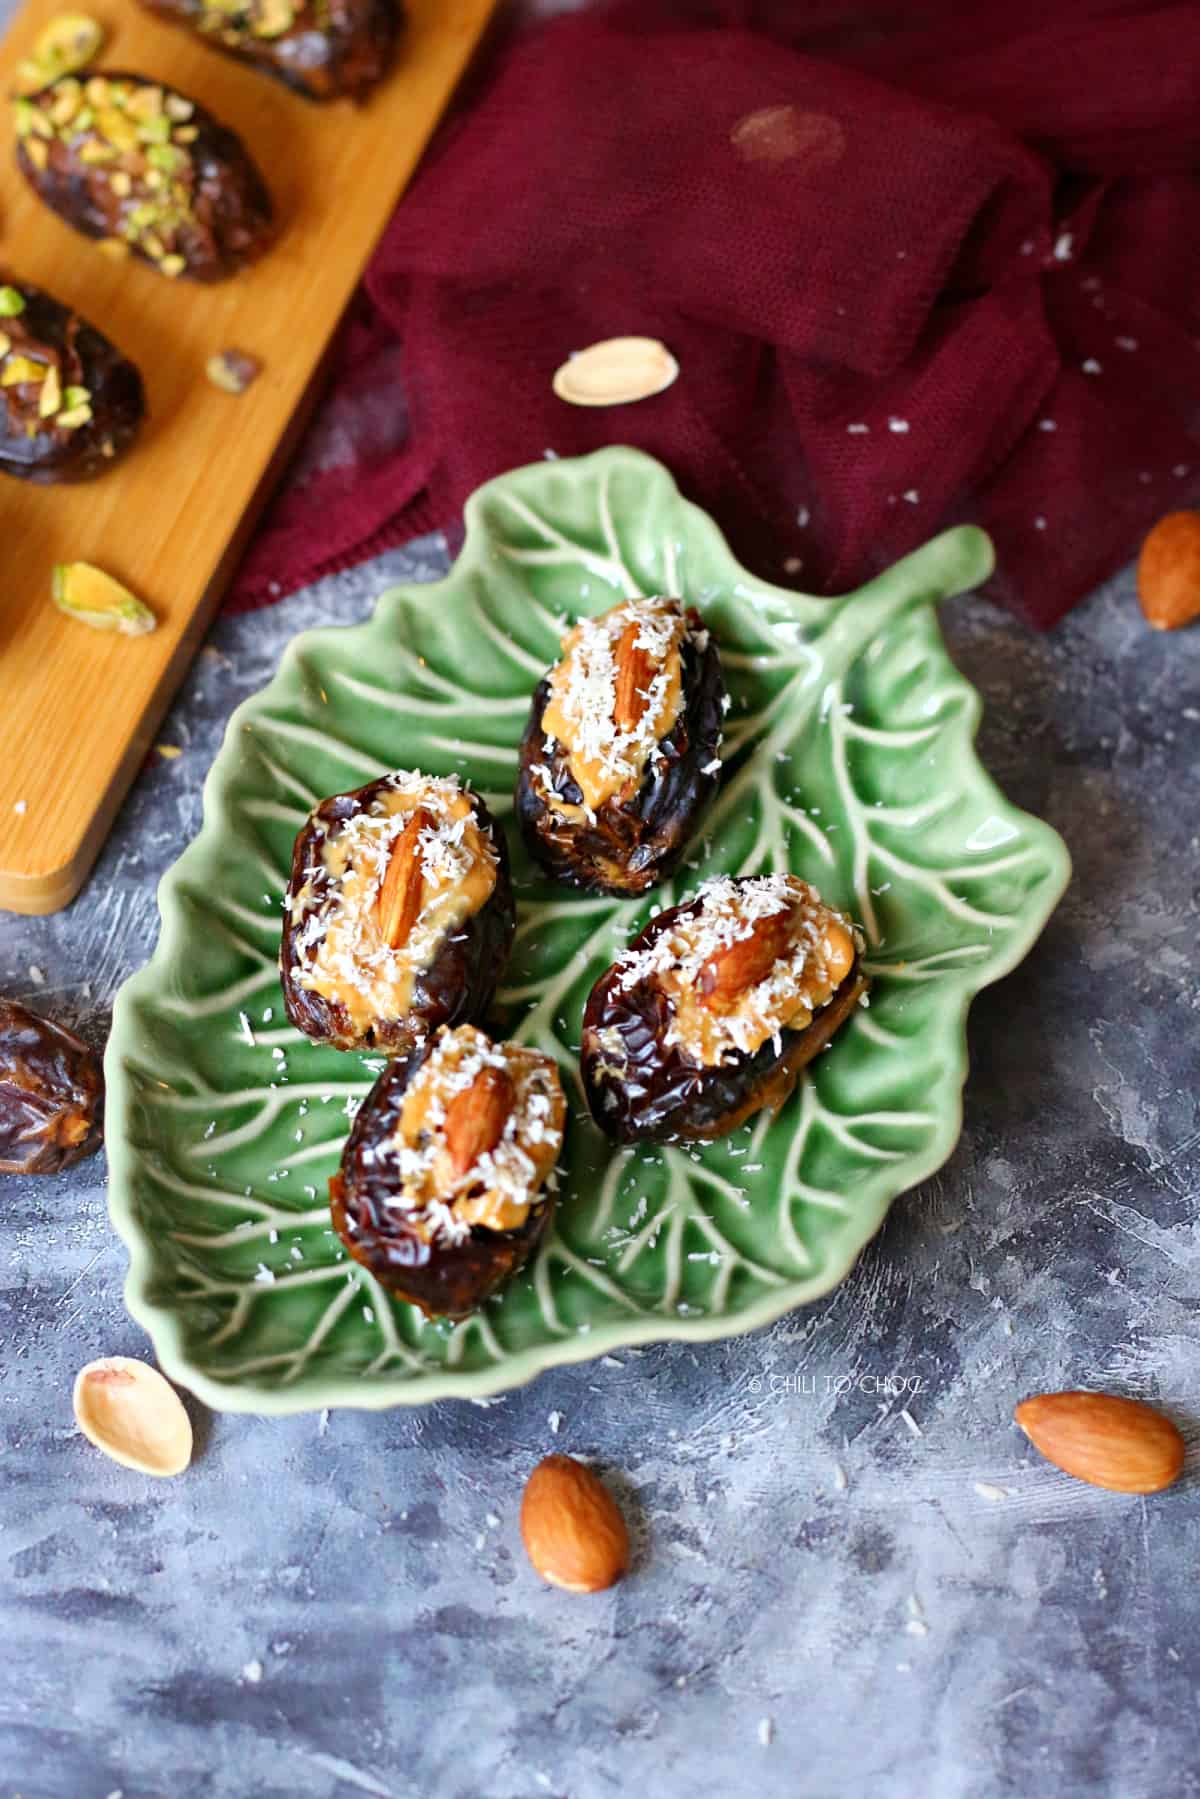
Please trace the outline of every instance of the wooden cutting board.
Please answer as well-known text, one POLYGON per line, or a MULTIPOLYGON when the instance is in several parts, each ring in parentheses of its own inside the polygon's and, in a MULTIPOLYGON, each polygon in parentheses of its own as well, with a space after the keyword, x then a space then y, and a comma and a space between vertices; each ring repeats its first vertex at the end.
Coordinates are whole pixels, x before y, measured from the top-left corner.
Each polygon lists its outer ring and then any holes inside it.
MULTIPOLYGON (((0 525, 4 546, 0 600, 0 907, 26 913, 57 911, 78 892, 231 575, 253 523, 317 394, 323 354, 362 270, 488 20, 496 0, 406 0, 408 21, 394 72, 361 108, 342 100, 317 106, 153 18, 131 0, 83 1, 108 32, 98 64, 158 77, 194 97, 237 131, 266 176, 281 226, 278 241, 256 268, 211 287, 166 279, 132 259, 114 263, 35 199, 16 169, 8 107, 0 116, 0 262, 83 312, 141 366, 150 414, 137 447, 109 473, 78 486, 40 488, 0 475, 0 525), (161 621, 155 633, 135 639, 100 634, 63 617, 49 600, 52 566, 87 559, 116 576, 151 605, 161 621), (232 345, 260 357, 264 373, 241 397, 211 387, 203 371, 210 354, 232 345)), ((0 95, 13 91, 15 66, 66 0, 29 0, 0 49, 0 95)))

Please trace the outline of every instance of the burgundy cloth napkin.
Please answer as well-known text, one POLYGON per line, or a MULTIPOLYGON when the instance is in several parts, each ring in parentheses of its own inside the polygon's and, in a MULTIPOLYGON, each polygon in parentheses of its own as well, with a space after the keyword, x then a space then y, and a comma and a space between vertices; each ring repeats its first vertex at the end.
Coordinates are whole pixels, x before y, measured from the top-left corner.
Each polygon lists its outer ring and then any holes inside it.
POLYGON ((659 456, 759 574, 821 592, 854 585, 954 520, 974 518, 995 536, 1000 568, 991 592, 1031 624, 1048 626, 1127 558, 1158 514, 1200 499, 1200 7, 1091 0, 874 4, 623 0, 560 18, 517 39, 495 58, 470 106, 448 127, 383 239, 342 342, 336 385, 292 481, 270 512, 235 585, 234 604, 256 605, 423 530, 454 525, 467 494, 484 479, 536 458, 628 442, 659 456), (574 409, 553 396, 550 377, 572 350, 623 332, 661 336, 681 362, 681 378, 661 397, 609 410, 574 409))

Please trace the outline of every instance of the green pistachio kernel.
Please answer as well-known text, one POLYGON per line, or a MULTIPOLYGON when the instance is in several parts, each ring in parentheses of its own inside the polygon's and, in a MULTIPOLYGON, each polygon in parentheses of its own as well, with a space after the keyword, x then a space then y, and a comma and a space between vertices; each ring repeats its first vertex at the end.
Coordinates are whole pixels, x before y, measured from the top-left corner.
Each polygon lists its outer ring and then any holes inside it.
POLYGON ((45 373, 39 398, 39 418, 50 419, 60 410, 62 402, 62 394, 60 378, 57 368, 51 366, 45 373))
POLYGON ((0 375, 0 385, 6 388, 33 382, 42 384, 47 372, 47 365, 26 356, 14 355, 8 358, 0 375))
POLYGON ((138 635, 154 630, 158 620, 145 604, 105 572, 85 562, 55 565, 52 581, 52 595, 55 605, 68 616, 98 629, 138 635))
POLYGON ((168 174, 176 172, 185 160, 184 153, 168 143, 154 143, 146 150, 146 158, 153 168, 168 174))

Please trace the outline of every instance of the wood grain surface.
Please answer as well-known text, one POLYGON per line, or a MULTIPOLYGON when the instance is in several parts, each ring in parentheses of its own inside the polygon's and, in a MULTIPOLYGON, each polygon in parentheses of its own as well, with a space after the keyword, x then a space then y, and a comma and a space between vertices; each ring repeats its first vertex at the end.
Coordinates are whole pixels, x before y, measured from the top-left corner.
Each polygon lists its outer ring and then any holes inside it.
MULTIPOLYGON (((17 171, 7 107, 0 130, 0 261, 18 277, 36 282, 87 316, 141 366, 150 416, 131 455, 97 480, 75 486, 41 488, 0 476, 0 523, 5 545, 0 631, 0 907, 31 914, 58 910, 76 894, 234 568, 252 523, 318 391, 321 360, 357 280, 491 13, 496 0, 407 0, 408 21, 394 72, 361 108, 342 100, 318 106, 153 18, 130 0, 106 0, 89 10, 107 29, 106 47, 96 66, 143 72, 193 96, 236 130, 267 178, 279 221, 279 238, 260 264, 229 281, 210 286, 169 280, 132 258, 115 263, 36 200, 17 171), (105 568, 151 604, 160 621, 156 632, 136 640, 98 633, 64 617, 50 603, 52 565, 83 559, 105 568), (232 397, 209 384, 203 368, 211 353, 232 345, 258 356, 264 371, 244 395, 232 397)), ((64 0, 29 0, 0 49, 0 93, 12 91, 14 67, 64 0)))

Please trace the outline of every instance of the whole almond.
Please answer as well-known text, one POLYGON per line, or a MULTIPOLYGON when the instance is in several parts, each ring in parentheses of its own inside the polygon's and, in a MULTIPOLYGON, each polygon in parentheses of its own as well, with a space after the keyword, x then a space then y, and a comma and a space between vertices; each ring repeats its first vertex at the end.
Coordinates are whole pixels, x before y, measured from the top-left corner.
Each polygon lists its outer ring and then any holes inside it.
POLYGON ((739 939, 710 958, 701 969, 696 986, 702 1002, 708 1009, 717 1010, 736 1004, 737 1000, 769 975, 775 963, 788 947, 791 921, 790 908, 759 919, 750 934, 739 939))
POLYGON ((1014 1419, 1041 1454, 1069 1475, 1099 1487, 1126 1493, 1152 1493, 1173 1484, 1183 1469, 1185 1446, 1179 1431, 1169 1419, 1147 1404, 1126 1398, 1082 1390, 1030 1397, 1015 1407, 1014 1419))
POLYGON ((410 817, 395 840, 377 899, 377 913, 381 935, 390 948, 399 949, 406 943, 419 917, 423 894, 423 875, 419 844, 421 832, 432 824, 430 814, 419 807, 410 817))
POLYGON ((512 1109, 515 1096, 512 1080, 505 1070, 488 1065, 480 1071, 470 1087, 455 1095, 447 1107, 444 1128, 445 1138, 455 1176, 462 1176, 485 1154, 499 1142, 512 1109))
POLYGON ((1139 600, 1146 619, 1156 629, 1169 630, 1181 627, 1200 617, 1200 512, 1181 511, 1164 516, 1152 529, 1143 543, 1137 573, 1139 600))
POLYGON ((655 665, 649 653, 637 643, 640 627, 640 622, 634 619, 623 629, 614 653, 616 677, 613 713, 614 724, 619 732, 628 733, 636 728, 647 706, 646 690, 654 677, 655 665))
POLYGON ((543 1579, 571 1593, 591 1593, 610 1587, 628 1570, 629 1540, 625 1520, 610 1492, 590 1469, 567 1455, 553 1454, 543 1459, 529 1477, 522 1502, 520 1522, 523 1540, 531 1563, 543 1579))

